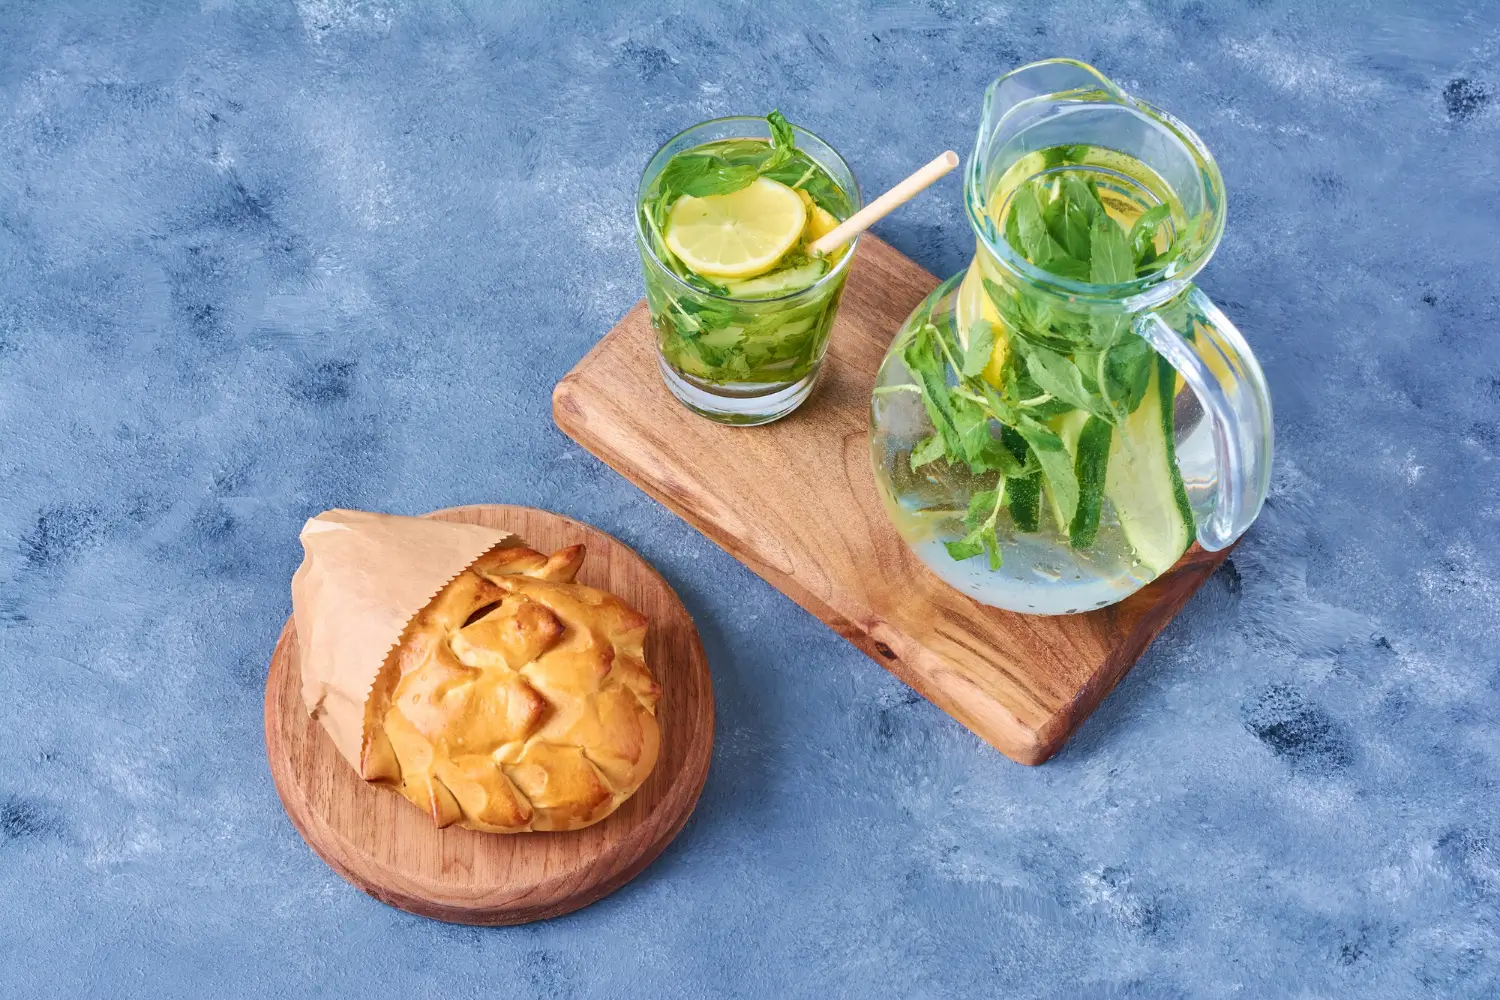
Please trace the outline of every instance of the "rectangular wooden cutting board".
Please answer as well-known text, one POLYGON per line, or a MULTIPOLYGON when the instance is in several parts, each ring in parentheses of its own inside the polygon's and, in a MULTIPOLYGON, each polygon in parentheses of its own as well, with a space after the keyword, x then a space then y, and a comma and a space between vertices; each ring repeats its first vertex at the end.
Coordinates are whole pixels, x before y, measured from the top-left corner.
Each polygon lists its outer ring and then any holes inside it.
POLYGON ((779 422, 759 428, 725 427, 693 414, 670 397, 658 371, 649 312, 639 302, 555 388, 553 416, 566 433, 997 749, 1020 763, 1039 764, 1051 756, 1094 709, 1226 555, 1193 547, 1171 571, 1133 596, 1107 609, 1071 616, 1027 616, 986 607, 940 581, 909 552, 887 519, 872 474, 867 439, 870 394, 885 351, 906 316, 939 282, 889 245, 866 233, 851 272, 820 383, 807 405, 779 422))

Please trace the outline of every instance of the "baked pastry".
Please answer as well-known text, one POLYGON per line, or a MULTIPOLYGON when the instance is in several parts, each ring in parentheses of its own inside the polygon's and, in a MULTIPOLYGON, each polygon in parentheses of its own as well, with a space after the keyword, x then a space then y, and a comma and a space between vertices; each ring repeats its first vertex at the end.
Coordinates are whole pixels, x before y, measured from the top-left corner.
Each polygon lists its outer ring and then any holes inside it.
POLYGON ((584 546, 571 546, 547 556, 526 547, 493 548, 453 580, 409 623, 385 662, 366 705, 365 741, 360 769, 364 778, 394 787, 442 827, 455 823, 474 830, 505 833, 580 829, 603 819, 636 791, 656 764, 660 734, 655 712, 660 691, 643 658, 648 620, 611 594, 573 582, 584 555, 584 546))

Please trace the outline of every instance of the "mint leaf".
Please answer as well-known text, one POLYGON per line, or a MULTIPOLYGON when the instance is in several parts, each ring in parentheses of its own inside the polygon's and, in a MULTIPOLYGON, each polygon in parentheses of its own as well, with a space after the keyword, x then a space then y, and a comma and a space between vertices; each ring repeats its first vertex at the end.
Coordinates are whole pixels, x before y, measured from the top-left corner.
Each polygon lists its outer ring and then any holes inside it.
POLYGON ((1063 253, 1050 259, 1044 267, 1049 273, 1059 277, 1081 282, 1091 281, 1089 267, 1085 262, 1073 259, 1063 253))
POLYGON ((1184 229, 1178 231, 1170 246, 1152 261, 1152 270, 1164 270, 1190 247, 1198 244, 1201 234, 1208 224, 1209 216, 1205 213, 1201 213, 1192 219, 1184 229))
POLYGON ((1105 374, 1109 397, 1126 414, 1133 413, 1143 399, 1148 387, 1155 356, 1149 345, 1137 335, 1132 333, 1127 335, 1110 349, 1105 360, 1105 374))
POLYGON ((746 187, 758 177, 791 168, 797 153, 793 129, 778 110, 766 116, 770 130, 772 151, 768 157, 763 154, 764 147, 754 148, 729 155, 719 152, 689 151, 677 154, 669 161, 656 182, 660 196, 657 202, 662 216, 657 222, 664 225, 665 208, 680 196, 704 197, 732 193, 746 187))
POLYGON ((815 203, 841 220, 850 214, 851 206, 847 195, 824 170, 813 163, 806 153, 800 150, 795 150, 785 164, 775 167, 763 167, 761 175, 807 193, 815 203))
POLYGON ((766 117, 770 128, 773 151, 771 156, 761 167, 762 174, 779 168, 791 160, 795 148, 795 135, 791 125, 779 110, 774 110, 766 117))
POLYGON ((755 164, 730 162, 720 155, 711 153, 683 153, 672 158, 658 179, 661 190, 670 198, 684 195, 698 197, 731 193, 747 186, 760 174, 755 164))
POLYGON ((1016 300, 1022 320, 1021 329, 1027 332, 1045 332, 1052 326, 1053 308, 1050 302, 1043 296, 1032 294, 1017 293, 1016 300))
POLYGON ((970 463, 971 470, 977 474, 984 472, 997 472, 1006 477, 1013 477, 1025 474, 1028 470, 1024 464, 1013 456, 1000 440, 992 437, 985 445, 983 451, 978 460, 970 463))
POLYGON ((1055 167, 1061 165, 1081 162, 1087 157, 1091 148, 1085 144, 1069 144, 1050 147, 1043 151, 1043 163, 1046 168, 1055 167))
POLYGON ((1126 242, 1125 235, 1114 220, 1101 211, 1094 219, 1091 228, 1090 280, 1097 284, 1115 284, 1131 280, 1135 277, 1135 261, 1126 242))
POLYGON ((980 538, 980 533, 976 531, 971 533, 962 540, 945 542, 944 546, 950 557, 957 561, 962 561, 985 552, 985 542, 980 538))
MULTIPOLYGON (((982 278, 982 285, 989 300, 999 313, 1008 337, 1024 336, 1033 342, 1046 344, 1060 350, 1069 350, 1073 341, 1053 335, 1051 328, 1054 314, 1051 306, 1040 296, 1018 290, 1012 291, 988 278, 982 278)), ((1067 314, 1058 315, 1059 326, 1064 325, 1067 314)))
POLYGON ((916 445, 910 455, 910 467, 913 473, 923 466, 944 457, 944 444, 942 435, 935 433, 916 445))
POLYGON ((1031 263, 1059 277, 1080 281, 1090 281, 1091 227, 1096 218, 1107 217, 1092 188, 1068 173, 1058 180, 1055 193, 1044 180, 1034 179, 1016 190, 1012 197, 1012 206, 1007 218, 1006 235, 1013 248, 1031 263))
POLYGON ((1068 452, 1062 440, 1048 427, 1023 414, 1016 421, 1015 430, 1026 440, 1038 462, 1065 520, 1071 522, 1077 508, 1079 497, 1079 486, 1072 457, 1068 452))
POLYGON ((965 517, 965 527, 971 530, 975 530, 983 526, 989 519, 997 505, 999 497, 998 490, 991 489, 978 492, 972 496, 965 517))
POLYGON ((1060 184, 1061 194, 1074 209, 1082 213, 1086 222, 1091 226, 1102 216, 1107 216, 1095 190, 1072 173, 1064 173, 1060 184))
POLYGON ((981 471, 989 466, 989 451, 995 439, 990 430, 990 418, 984 409, 961 397, 951 399, 950 404, 956 429, 959 435, 963 456, 975 471, 981 471))
POLYGON ((951 557, 960 561, 985 553, 990 570, 998 570, 1002 564, 1002 556, 995 526, 1003 495, 1000 489, 980 491, 972 496, 965 518, 965 527, 970 529, 964 538, 956 542, 945 542, 945 548, 951 557))
POLYGON ((1108 350, 1128 332, 1128 317, 1121 312, 1097 312, 1091 315, 1086 340, 1087 346, 1100 350, 1108 350))
POLYGON ((1047 206, 1044 213, 1049 232, 1068 254, 1072 258, 1080 262, 1088 261, 1090 252, 1089 217, 1084 208, 1063 197, 1059 197, 1047 206))
POLYGON ((1139 217, 1132 226, 1126 238, 1138 266, 1151 261, 1146 258, 1155 259, 1156 255, 1154 246, 1157 230, 1170 216, 1170 205, 1164 203, 1153 207, 1139 217))
POLYGON ((968 333, 968 344, 964 352, 962 364, 962 374, 968 377, 978 376, 987 365, 995 344, 995 333, 993 328, 988 322, 980 321, 972 325, 968 333))
POLYGON ((1051 261, 1068 256, 1051 236, 1047 229, 1038 195, 1039 185, 1032 181, 1016 191, 1011 211, 1017 214, 1017 224, 1021 246, 1017 249, 1034 265, 1051 271, 1051 261))
POLYGON ((1070 404, 1060 400, 1053 398, 1048 399, 1025 408, 1024 412, 1029 416, 1039 421, 1045 421, 1065 413, 1074 411, 1076 408, 1070 404))
POLYGON ((1012 204, 1007 216, 1006 235, 1013 248, 1030 263, 1060 277, 1082 281, 1090 280, 1087 262, 1089 237, 1086 228, 1074 234, 1073 229, 1086 224, 1082 210, 1069 206, 1063 198, 1050 199, 1041 181, 1034 180, 1017 189, 1012 196, 1012 204), (1074 247, 1083 254, 1081 259, 1073 253, 1074 247), (1054 238, 1054 231, 1060 234, 1060 238, 1054 238))
POLYGON ((1066 356, 1039 345, 1028 344, 1023 348, 1028 373, 1042 390, 1070 404, 1074 407, 1092 412, 1097 407, 1097 399, 1085 388, 1079 367, 1066 356))
POLYGON ((995 525, 991 523, 983 528, 980 534, 990 571, 996 571, 1000 569, 1003 561, 999 543, 996 533, 995 525))
POLYGON ((920 329, 903 352, 903 360, 909 372, 916 376, 921 386, 924 405, 932 422, 944 439, 946 452, 957 457, 964 454, 962 439, 955 421, 951 394, 946 381, 945 368, 935 355, 936 328, 930 323, 920 329))
MULTIPOLYGON (((1024 258, 1026 254, 1019 230, 1019 215, 1013 208, 1007 213, 1004 228, 1005 240, 1018 255, 1024 258)), ((984 279, 988 285, 988 279, 984 279)))

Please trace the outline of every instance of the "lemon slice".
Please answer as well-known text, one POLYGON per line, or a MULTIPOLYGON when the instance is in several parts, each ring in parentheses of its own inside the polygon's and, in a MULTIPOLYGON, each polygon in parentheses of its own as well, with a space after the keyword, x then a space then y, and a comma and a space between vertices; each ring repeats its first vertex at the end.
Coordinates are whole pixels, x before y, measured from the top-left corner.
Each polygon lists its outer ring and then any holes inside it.
POLYGON ((762 177, 736 192, 702 197, 683 196, 673 204, 664 236, 669 249, 692 271, 709 278, 749 278, 771 271, 782 256, 798 242, 807 220, 807 210, 795 191, 784 184, 762 177))

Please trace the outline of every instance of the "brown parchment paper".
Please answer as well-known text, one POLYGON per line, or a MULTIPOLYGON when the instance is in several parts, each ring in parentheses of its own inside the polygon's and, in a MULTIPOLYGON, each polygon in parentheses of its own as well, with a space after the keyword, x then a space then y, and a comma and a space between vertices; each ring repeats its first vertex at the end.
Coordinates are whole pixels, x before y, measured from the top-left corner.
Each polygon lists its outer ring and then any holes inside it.
POLYGON ((474 524, 337 509, 309 518, 299 536, 306 554, 291 583, 304 700, 310 715, 323 726, 342 755, 359 773, 364 737, 365 705, 381 667, 408 623, 444 586, 487 551, 502 543, 519 544, 520 540, 506 531, 474 524))

